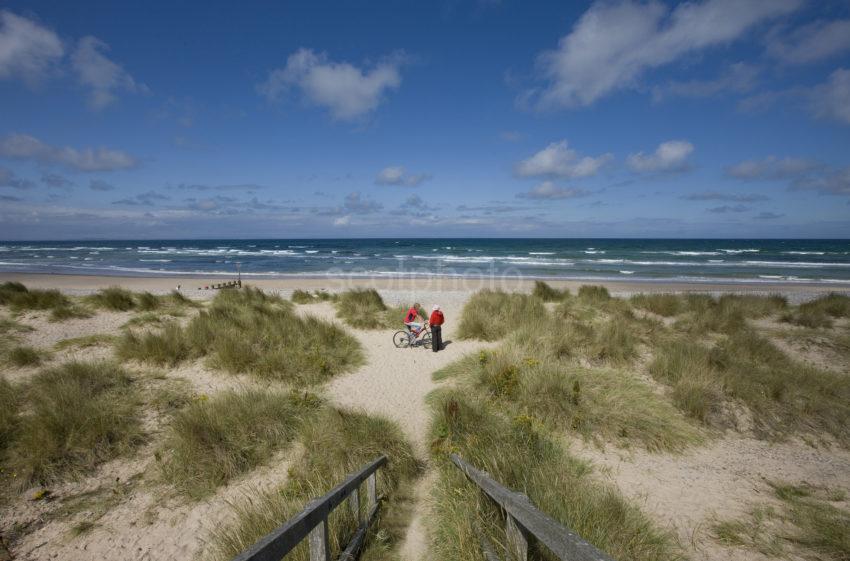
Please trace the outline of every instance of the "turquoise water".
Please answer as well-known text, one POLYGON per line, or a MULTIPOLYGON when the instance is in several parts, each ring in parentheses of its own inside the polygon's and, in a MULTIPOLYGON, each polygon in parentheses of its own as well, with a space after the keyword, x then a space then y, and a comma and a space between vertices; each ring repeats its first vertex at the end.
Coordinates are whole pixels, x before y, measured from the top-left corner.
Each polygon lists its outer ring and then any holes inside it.
POLYGON ((186 275, 234 276, 239 268, 243 276, 272 277, 300 276, 321 277, 418 277, 436 275, 479 277, 491 276, 554 279, 708 282, 788 282, 850 285, 850 240, 715 240, 563 239, 325 239, 317 240, 207 240, 24 242, 0 242, 0 271, 129 276, 186 275))

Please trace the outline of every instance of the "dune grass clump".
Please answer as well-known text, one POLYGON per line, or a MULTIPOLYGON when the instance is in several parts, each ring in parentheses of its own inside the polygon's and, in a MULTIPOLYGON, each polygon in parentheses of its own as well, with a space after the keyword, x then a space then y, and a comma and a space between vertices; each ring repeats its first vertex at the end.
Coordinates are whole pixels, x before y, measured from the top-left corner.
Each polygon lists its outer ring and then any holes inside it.
MULTIPOLYGON (((393 552, 404 536, 410 499, 410 482, 422 470, 411 447, 395 424, 381 418, 325 406, 319 413, 303 421, 297 437, 305 452, 290 469, 288 482, 282 487, 234 504, 235 522, 216 531, 213 536, 213 558, 222 561, 229 560, 286 520, 302 510, 309 501, 322 495, 343 481, 346 476, 384 454, 390 460, 378 473, 378 493, 384 500, 376 527, 370 533, 361 559, 394 559, 393 552)), ((346 504, 341 504, 329 518, 329 542, 332 558, 336 559, 357 525, 346 504)), ((301 561, 308 559, 306 543, 302 543, 286 558, 301 561)), ((365 512, 366 504, 365 492, 360 492, 361 512, 365 512)))
POLYGON ((59 306, 52 309, 50 315, 50 321, 56 322, 60 322, 72 319, 80 319, 92 317, 93 313, 88 309, 77 304, 71 303, 72 304, 59 306))
POLYGON ((338 373, 348 370, 362 363, 363 355, 357 341, 337 326, 312 317, 300 317, 292 310, 292 304, 277 296, 267 295, 259 290, 247 288, 240 291, 225 291, 218 294, 209 309, 203 310, 184 327, 172 322, 160 330, 137 333, 129 330, 120 340, 116 348, 119 358, 138 360, 162 366, 173 366, 187 360, 206 357, 211 366, 235 373, 247 373, 260 377, 286 380, 303 383, 319 383, 338 373))
POLYGON ((334 300, 338 318, 350 326, 363 329, 383 329, 401 326, 404 312, 396 313, 397 309, 387 307, 379 293, 374 289, 353 289, 340 293, 334 300))
POLYGON ((844 561, 850 558, 850 511, 838 504, 846 499, 845 493, 804 484, 796 485, 768 481, 773 490, 774 497, 782 502, 779 508, 769 505, 754 507, 745 519, 719 521, 713 528, 714 535, 722 544, 748 547, 770 557, 788 557, 790 552, 795 559, 800 553, 805 558, 814 558, 833 561, 844 561))
POLYGON ((747 319, 757 319, 785 312, 788 308, 787 298, 779 295, 764 296, 727 294, 717 299, 705 294, 689 294, 684 297, 686 314, 673 325, 678 329, 696 335, 703 335, 709 333, 721 333, 728 334, 736 331, 745 328, 747 319))
POLYGON ((17 431, 9 448, 8 461, 9 471, 17 474, 16 479, 19 485, 46 484, 68 475, 87 472, 97 465, 130 449, 142 441, 136 390, 130 376, 117 365, 107 362, 69 362, 57 367, 41 371, 21 389, 22 399, 17 431))
POLYGON ((656 379, 672 385, 675 403, 690 415, 704 421, 711 420, 711 413, 719 411, 724 399, 737 400, 748 407, 753 416, 757 433, 765 437, 780 437, 794 431, 828 433, 846 445, 850 442, 846 428, 850 418, 850 380, 840 374, 824 371, 793 361, 766 339, 750 331, 740 330, 727 337, 710 349, 689 341, 673 340, 661 346, 649 371, 656 379))
POLYGON ((18 422, 18 410, 20 403, 20 392, 18 388, 14 386, 4 377, 0 376, 0 461, 4 452, 12 440, 17 430, 18 422))
POLYGON ((325 302, 327 301, 334 302, 338 299, 337 295, 323 290, 314 290, 313 292, 297 289, 293 291, 290 300, 296 304, 307 304, 319 302, 325 302))
POLYGON ((547 319, 549 315, 542 301, 537 297, 524 294, 509 293, 485 289, 474 294, 468 301, 462 311, 458 329, 459 337, 463 339, 478 339, 488 341, 494 341, 502 338, 509 333, 522 326, 547 319))
POLYGON ((199 303, 187 297, 178 291, 173 291, 167 295, 155 295, 149 292, 135 293, 119 286, 113 286, 102 289, 96 293, 87 297, 86 300, 95 307, 118 312, 133 311, 150 312, 162 309, 169 311, 175 311, 187 307, 200 307, 199 303))
POLYGON ((556 289, 552 287, 547 283, 543 281, 535 281, 535 283, 532 295, 537 297, 545 302, 555 302, 563 300, 565 298, 570 296, 570 292, 569 289, 556 289))
POLYGON ((435 558, 452 561, 479 559, 481 555, 475 526, 480 526, 494 543, 504 543, 503 523, 497 509, 448 459, 448 453, 454 452, 474 466, 484 471, 501 484, 528 497, 537 507, 616 559, 627 559, 641 561, 682 559, 671 535, 656 527, 638 508, 629 504, 615 488, 595 481, 589 465, 573 457, 553 441, 533 418, 521 415, 508 419, 494 413, 485 403, 459 390, 442 390, 432 396, 431 455, 440 475, 434 493, 434 518, 431 548, 435 558))
POLYGON ((635 295, 630 298, 630 302, 636 307, 664 317, 672 317, 681 313, 685 308, 684 303, 681 297, 675 294, 642 294, 635 295))
POLYGON ((129 311, 137 307, 136 300, 132 292, 121 287, 115 286, 102 289, 95 294, 88 297, 89 302, 98 307, 114 311, 129 311))
POLYGON ((166 440, 157 456, 162 459, 160 466, 164 479, 191 498, 198 499, 213 493, 219 486, 267 461, 274 452, 289 445, 306 417, 314 413, 320 403, 317 397, 307 394, 295 394, 254 390, 223 392, 211 398, 201 396, 175 413, 166 440))
POLYGON ((71 305, 70 300, 59 291, 54 289, 48 290, 34 289, 30 289, 18 282, 6 282, 0 285, 0 305, 6 305, 16 312, 38 310, 49 310, 57 308, 66 307, 71 305))
POLYGON ((606 287, 599 285, 582 285, 578 291, 578 297, 583 300, 590 302, 603 302, 611 299, 611 295, 606 287))
POLYGON ((846 317, 850 317, 850 297, 835 293, 831 293, 800 305, 795 310, 789 311, 783 315, 782 320, 799 326, 816 329, 833 327, 834 319, 846 317))
POLYGON ((9 363, 16 367, 31 367, 40 365, 46 357, 46 353, 30 346, 22 345, 18 345, 8 350, 6 354, 6 358, 9 363))

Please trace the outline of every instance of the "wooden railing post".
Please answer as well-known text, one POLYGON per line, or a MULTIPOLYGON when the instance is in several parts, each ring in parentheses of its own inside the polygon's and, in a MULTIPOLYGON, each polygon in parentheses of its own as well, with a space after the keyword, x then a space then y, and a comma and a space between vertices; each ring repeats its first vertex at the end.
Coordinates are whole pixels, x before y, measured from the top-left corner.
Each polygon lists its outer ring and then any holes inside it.
POLYGON ((368 508, 371 509, 377 502, 377 489, 376 472, 369 475, 367 480, 368 502, 368 508))
POLYGON ((330 561, 330 550, 328 540, 328 519, 326 517, 310 531, 309 538, 309 555, 310 561, 330 561))
POLYGON ((514 517, 507 513, 506 518, 506 535, 509 550, 517 561, 527 561, 528 557, 528 541, 524 529, 519 526, 514 517))
POLYGON ((352 491, 348 498, 349 506, 351 512, 358 524, 362 523, 362 515, 360 511, 359 490, 359 486, 352 491))

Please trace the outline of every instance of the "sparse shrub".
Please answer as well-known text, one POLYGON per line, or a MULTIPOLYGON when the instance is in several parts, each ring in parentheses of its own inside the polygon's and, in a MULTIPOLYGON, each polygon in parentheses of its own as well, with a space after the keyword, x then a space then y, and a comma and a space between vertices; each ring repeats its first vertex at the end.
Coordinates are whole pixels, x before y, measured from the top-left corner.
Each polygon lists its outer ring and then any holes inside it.
POLYGON ((305 416, 312 414, 319 402, 316 398, 299 395, 255 390, 223 392, 211 398, 199 398, 175 413, 169 433, 163 447, 161 468, 164 478, 190 497, 200 498, 211 493, 234 477, 250 470, 269 459, 274 451, 288 445, 294 437, 305 416))
POLYGON ((40 372, 23 389, 25 405, 19 418, 19 429, 9 449, 9 468, 18 474, 19 485, 46 484, 67 474, 88 471, 103 461, 112 458, 139 443, 141 439, 136 392, 132 381, 124 370, 109 362, 71 362, 40 372))
POLYGON ((13 366, 20 367, 25 367, 38 366, 42 362, 44 353, 32 347, 20 345, 14 347, 7 352, 7 359, 13 366))
POLYGON ((546 282, 537 280, 535 283, 532 295, 537 297, 546 302, 552 302, 559 301, 570 295, 570 293, 568 289, 559 290, 552 287, 546 282))
POLYGON ((545 307, 539 298, 523 294, 510 294, 500 291, 482 290, 472 296, 464 307, 460 319, 458 331, 461 338, 468 339, 481 339, 487 341, 497 340, 509 333, 525 325, 540 321, 544 321, 549 317, 545 307))

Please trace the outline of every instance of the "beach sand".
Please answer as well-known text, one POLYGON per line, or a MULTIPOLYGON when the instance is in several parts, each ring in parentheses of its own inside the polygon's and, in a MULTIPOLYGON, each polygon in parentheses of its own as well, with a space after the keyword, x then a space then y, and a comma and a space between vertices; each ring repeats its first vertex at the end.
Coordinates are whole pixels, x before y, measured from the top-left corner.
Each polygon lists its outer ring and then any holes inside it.
MULTIPOLYGON (((850 491, 850 454, 840 449, 816 449, 796 440, 773 446, 744 432, 731 432, 706 446, 682 455, 632 453, 572 443, 572 451, 596 465, 598 477, 613 482, 662 526, 672 529, 693 559, 758 559, 752 551, 721 547, 708 534, 713 522, 742 515, 770 494, 767 480, 801 480, 850 491)), ((7 534, 15 524, 27 525, 24 537, 14 542, 15 559, 181 559, 203 557, 210 533, 230 519, 229 504, 255 488, 280 484, 286 480, 286 467, 295 450, 279 456, 271 463, 222 488, 210 500, 187 504, 169 496, 163 485, 148 481, 152 466, 152 449, 101 466, 94 474, 79 481, 65 483, 51 490, 60 498, 108 488, 117 481, 142 480, 88 532, 74 538, 71 529, 81 516, 55 517, 55 503, 28 500, 34 489, 1 511, 0 533, 7 534)), ((363 331, 344 326, 360 342, 366 353, 366 364, 354 371, 334 378, 320 390, 336 404, 394 419, 412 442, 418 456, 427 463, 429 413, 425 397, 442 383, 432 381, 432 373, 466 354, 487 347, 487 343, 457 340, 455 329, 463 306, 475 289, 531 290, 533 283, 513 281, 507 285, 478 280, 449 278, 357 280, 299 279, 251 280, 249 284, 287 296, 296 288, 335 291, 356 287, 377 287, 388 305, 418 301, 428 308, 438 302, 446 313, 445 350, 437 354, 423 349, 395 349, 390 338, 394 330, 363 331)), ((83 295, 114 284, 138 291, 168 292, 180 285, 185 295, 210 299, 216 292, 202 287, 222 280, 197 278, 147 278, 21 274, 2 274, 0 282, 17 281, 35 288, 57 288, 71 295, 83 295)), ((90 318, 50 324, 45 314, 26 314, 19 320, 35 329, 21 335, 23 341, 38 348, 50 348, 61 339, 99 333, 114 334, 129 317, 126 313, 101 312, 90 318)), ((747 285, 608 282, 604 283, 614 295, 674 291, 780 293, 796 303, 829 291, 829 287, 805 285, 747 285)), ((428 468, 415 487, 416 507, 400 553, 405 561, 427 560, 429 492, 436 475, 428 468)), ((197 393, 211 394, 231 387, 274 387, 245 376, 233 376, 209 370, 200 361, 165 371, 168 377, 187 380, 197 393)), ((297 311, 339 323, 330 303, 299 305, 297 311)), ((21 380, 37 371, 24 368, 8 370, 8 379, 21 380)), ((90 357, 109 356, 108 347, 84 351, 90 357)), ((553 282, 554 287, 577 289, 583 282, 553 282)), ((67 357, 58 352, 54 361, 67 357)))

